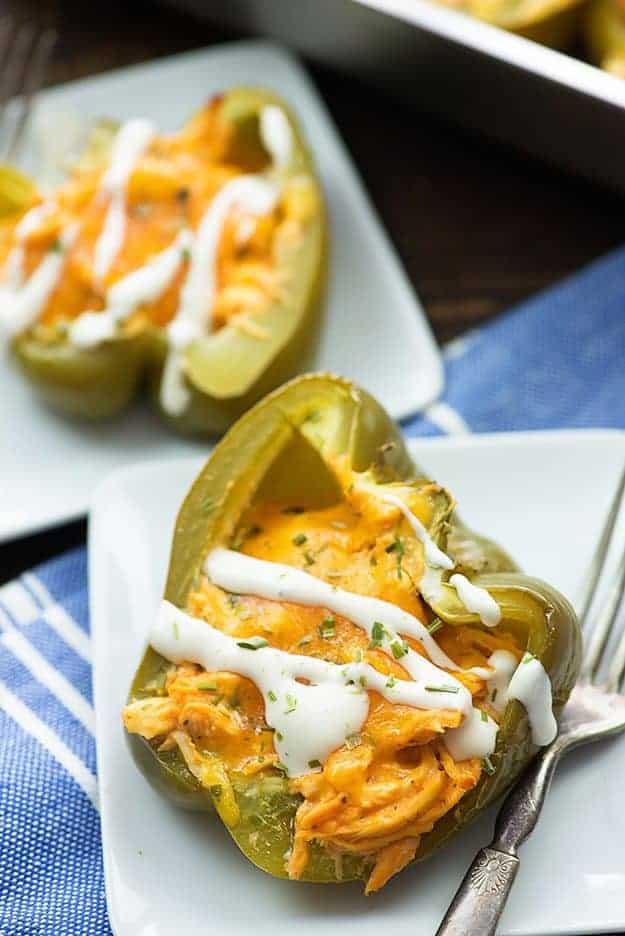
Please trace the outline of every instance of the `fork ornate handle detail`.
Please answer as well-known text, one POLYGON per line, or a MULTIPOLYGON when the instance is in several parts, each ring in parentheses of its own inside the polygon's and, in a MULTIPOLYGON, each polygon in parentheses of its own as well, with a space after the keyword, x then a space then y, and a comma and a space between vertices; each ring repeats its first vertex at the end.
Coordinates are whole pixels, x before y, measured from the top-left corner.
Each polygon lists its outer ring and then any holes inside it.
POLYGON ((516 853, 518 848, 534 829, 540 815, 562 749, 557 740, 538 755, 504 801, 496 820, 494 838, 489 846, 480 850, 468 870, 435 936, 494 936, 499 921, 518 870, 519 860, 516 853))

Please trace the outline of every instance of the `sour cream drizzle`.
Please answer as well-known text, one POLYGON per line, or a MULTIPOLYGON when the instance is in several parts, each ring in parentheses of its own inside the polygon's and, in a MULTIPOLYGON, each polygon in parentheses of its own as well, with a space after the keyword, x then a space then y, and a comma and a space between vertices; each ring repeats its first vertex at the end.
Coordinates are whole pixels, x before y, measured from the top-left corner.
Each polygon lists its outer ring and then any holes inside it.
POLYGON ((266 106, 260 113, 260 136, 265 148, 271 156, 273 168, 278 170, 286 168, 292 158, 293 148, 292 132, 290 124, 283 110, 279 106, 266 106))
MULTIPOLYGON (((166 361, 161 384, 160 400, 165 411, 172 416, 180 415, 188 406, 190 394, 184 375, 184 359, 186 350, 192 342, 210 333, 212 309, 216 291, 216 259, 224 225, 233 208, 238 207, 244 214, 256 217, 271 213, 279 199, 281 187, 271 176, 271 172, 266 175, 244 175, 231 180, 215 196, 201 220, 196 234, 190 267, 181 291, 178 309, 167 330, 170 349, 166 361)), ((271 158, 273 172, 283 170, 291 159, 293 146, 292 129, 281 108, 272 107, 263 109, 260 116, 260 139, 271 158)))
MULTIPOLYGON (((284 564, 258 559, 233 550, 215 548, 206 558, 203 570, 212 583, 232 593, 254 595, 267 599, 325 608, 344 617, 363 629, 371 637, 375 622, 381 623, 386 631, 379 648, 393 656, 393 644, 404 647, 400 634, 415 638, 422 644, 432 662, 409 648, 399 659, 399 663, 416 679, 425 678, 440 682, 441 677, 452 679, 447 673, 441 673, 440 667, 457 670, 457 666, 438 645, 422 622, 408 612, 393 604, 380 599, 350 592, 332 585, 303 571, 284 564)), ((470 707, 470 694, 461 683, 453 678, 453 684, 467 704, 464 708, 470 707)))
MULTIPOLYGON (((425 527, 400 497, 389 492, 378 493, 373 490, 373 494, 385 502, 397 507, 408 521, 417 539, 424 545, 424 570, 419 584, 422 595, 428 603, 437 604, 442 598, 442 570, 452 570, 455 565, 454 560, 441 550, 429 535, 425 527)), ((460 600, 470 612, 477 614, 484 625, 492 627, 499 623, 501 616, 500 608, 487 590, 473 584, 464 575, 456 574, 449 579, 449 584, 455 587, 460 600)))
MULTIPOLYGON (((378 648, 400 661, 415 681, 389 679, 365 662, 339 665, 266 647, 256 637, 238 641, 164 602, 150 638, 151 645, 173 663, 191 659, 210 671, 229 670, 252 679, 264 695, 267 723, 276 730, 276 748, 291 777, 311 771, 311 763, 322 762, 364 725, 368 712, 367 688, 379 692, 391 702, 429 709, 452 709, 465 715, 462 725, 445 733, 445 744, 456 761, 493 754, 499 725, 472 704, 471 694, 454 676, 439 667, 458 671, 458 667, 439 647, 422 623, 403 609, 382 600, 345 591, 294 567, 255 558, 220 547, 208 554, 202 569, 213 584, 230 592, 324 608, 350 620, 372 637, 376 621, 385 629, 378 648), (414 637, 422 643, 433 663, 407 647, 400 634, 414 637), (240 646, 259 643, 258 649, 240 646), (311 685, 300 684, 297 679, 306 679, 311 685)), ((547 744, 555 735, 549 680, 539 661, 533 658, 516 666, 515 657, 506 651, 496 651, 489 659, 489 669, 473 669, 488 680, 490 696, 496 687, 496 708, 501 712, 509 698, 518 698, 527 708, 535 744, 547 744)))
POLYGON ((533 743, 539 746, 545 746, 553 741, 557 733, 557 725, 552 708, 552 693, 550 679, 541 662, 530 654, 525 654, 518 666, 514 656, 507 651, 500 650, 491 655, 488 662, 494 672, 488 682, 489 698, 498 711, 502 712, 508 701, 514 699, 519 701, 526 709, 531 729, 533 743), (491 699, 495 690, 495 700, 491 699))
POLYGON ((425 560, 428 565, 438 568, 449 570, 454 567, 454 561, 439 548, 429 535, 425 527, 409 508, 401 498, 390 493, 385 493, 380 496, 384 501, 398 507, 411 526, 417 539, 423 544, 425 560))
MULTIPOLYGON (((27 211, 15 228, 16 245, 8 255, 4 269, 4 279, 0 288, 0 298, 2 305, 0 316, 2 331, 9 335, 17 334, 23 327, 28 327, 36 316, 38 309, 32 315, 26 313, 29 302, 22 299, 19 292, 24 285, 24 261, 25 257, 24 242, 28 240, 29 236, 40 227, 45 218, 55 210, 55 204, 51 201, 46 201, 27 211), (20 324, 27 318, 26 326, 20 324)), ((34 306, 31 301, 29 313, 34 306)))
POLYGON ((28 279, 24 282, 23 273, 23 247, 20 245, 13 250, 8 258, 6 270, 8 276, 0 288, 0 304, 2 308, 3 329, 10 335, 15 335, 29 328, 37 319, 57 284, 65 259, 65 254, 75 239, 78 229, 77 224, 71 224, 61 233, 55 249, 50 249, 28 279))
POLYGON ((113 142, 110 162, 100 184, 100 192, 110 199, 103 226, 94 248, 94 271, 96 279, 102 281, 108 272, 123 243, 126 227, 126 192, 128 180, 136 163, 155 135, 155 126, 151 121, 141 118, 128 121, 121 126, 113 142))
POLYGON ((508 689, 508 697, 519 701, 526 709, 531 728, 533 744, 540 746, 548 745, 557 736, 557 725, 552 709, 552 693, 550 680, 542 664, 537 658, 526 655, 519 664, 510 682, 508 689))
MULTIPOLYGON (((219 547, 208 553, 202 569, 213 584, 231 593, 328 609, 362 628, 383 652, 400 661, 414 681, 386 677, 364 661, 339 665, 270 648, 262 638, 234 639, 164 601, 149 640, 153 648, 175 664, 189 659, 210 671, 232 671, 253 680, 263 695, 267 723, 276 730, 275 747, 290 777, 299 776, 321 766, 330 754, 360 730, 368 715, 368 689, 377 691, 392 703, 428 709, 449 709, 463 713, 463 724, 446 732, 444 742, 455 761, 488 756, 495 751, 498 725, 486 712, 473 707, 471 692, 445 669, 460 669, 441 649, 421 621, 399 607, 380 599, 349 592, 293 567, 219 547), (400 635, 411 636, 422 644, 431 660, 412 650, 400 635)), ((527 654, 517 667, 515 655, 503 650, 491 654, 487 667, 468 670, 487 680, 488 700, 501 713, 509 699, 518 699, 527 709, 534 744, 550 744, 557 732, 549 678, 539 660, 527 654)), ((386 493, 382 499, 400 508, 425 548, 426 569, 453 568, 453 561, 437 548, 423 526, 399 497, 386 493)), ((456 574, 451 580, 465 606, 496 624, 500 618, 500 608, 486 592, 495 610, 463 576, 456 574)))
POLYGON ((502 713, 507 705, 508 697, 508 688, 512 677, 517 667, 517 659, 511 652, 504 650, 497 650, 488 658, 488 664, 492 669, 492 673, 487 682, 487 699, 497 712, 502 713))
MULTIPOLYGON (((78 224, 71 224, 59 235, 57 249, 50 250, 28 280, 24 282, 24 242, 56 208, 54 201, 48 200, 27 212, 16 227, 16 245, 9 255, 5 267, 5 280, 0 288, 0 296, 3 306, 2 316, 7 334, 14 335, 32 326, 42 311, 57 283, 64 264, 64 255, 78 234, 78 224)), ((147 120, 138 119, 129 121, 121 127, 113 144, 110 164, 101 181, 100 192, 110 199, 102 230, 94 248, 94 270, 97 280, 104 277, 123 243, 126 221, 125 206, 127 182, 136 161, 149 143, 155 132, 153 125, 147 120)), ((76 327, 77 345, 85 334, 88 338, 100 329, 104 337, 92 339, 91 344, 110 336, 111 321, 97 325, 81 323, 76 327)), ((87 313, 86 323, 90 323, 93 313, 87 313)))
MULTIPOLYGON (((224 223, 233 206, 254 217, 272 212, 280 193, 280 186, 269 176, 240 176, 222 188, 201 220, 197 233, 182 231, 171 246, 113 285, 106 295, 106 308, 100 312, 86 311, 77 318, 69 330, 69 340, 78 347, 89 348, 113 337, 119 322, 130 316, 140 305, 156 300, 168 286, 178 270, 183 251, 189 250, 192 259, 181 294, 178 310, 167 331, 170 347, 162 382, 162 404, 171 415, 182 413, 190 398, 183 371, 184 352, 190 343, 210 331, 210 314, 215 292, 215 260, 224 223)), ((25 284, 23 271, 24 253, 23 243, 57 207, 50 199, 27 212, 16 227, 16 244, 6 260, 4 281, 0 287, 3 329, 11 336, 31 326, 40 314, 60 275, 63 251, 50 253, 25 284)), ((103 226, 94 248, 94 274, 98 281, 105 277, 123 244, 126 227, 126 194, 128 182, 137 161, 149 145, 156 132, 151 120, 133 119, 123 124, 113 142, 110 163, 100 182, 100 194, 110 199, 103 226)), ((291 159, 293 147, 292 131, 287 117, 279 107, 271 106, 260 112, 260 132, 262 141, 272 160, 272 170, 283 170, 291 159)), ((66 250, 76 236, 77 228, 72 224, 59 238, 60 245, 66 250)))
POLYGON ((107 292, 105 309, 101 311, 87 311, 76 317, 69 330, 69 339, 75 346, 89 348, 114 337, 118 324, 131 316, 134 311, 142 305, 156 300, 170 285, 179 269, 186 251, 190 248, 192 236, 189 230, 182 230, 170 246, 153 257, 147 263, 116 282, 107 292))
POLYGON ((455 761, 462 761, 469 758, 476 757, 485 758, 494 752, 498 730, 498 724, 481 710, 473 707, 459 727, 446 731, 444 738, 445 745, 455 761))
POLYGON ((430 709, 450 709, 471 712, 470 694, 452 691, 457 682, 450 676, 430 666, 435 673, 436 685, 452 687, 451 692, 433 692, 428 689, 430 672, 426 666, 419 680, 390 679, 363 661, 340 665, 309 657, 292 654, 266 646, 249 649, 260 641, 253 638, 235 639, 163 601, 155 624, 148 639, 155 650, 173 662, 194 661, 209 671, 230 671, 251 679, 263 695, 267 723, 276 730, 274 745, 291 777, 311 772, 311 763, 323 763, 330 754, 361 729, 367 717, 369 706, 367 688, 376 691, 392 703, 430 709), (302 684, 298 679, 306 679, 311 684, 302 684))
POLYGON ((499 606, 486 589, 474 585, 464 575, 456 573, 450 577, 449 584, 455 587, 459 599, 469 611, 478 615, 482 623, 488 627, 495 627, 501 621, 501 612, 499 606))
POLYGON ((272 182, 260 176, 247 175, 234 178, 218 192, 203 216, 196 234, 190 267, 181 291, 177 312, 167 328, 167 332, 170 348, 161 385, 161 402, 166 412, 172 415, 180 415, 188 404, 190 394, 184 380, 184 351, 194 341, 210 332, 212 308, 216 291, 216 258, 224 225, 233 208, 238 207, 245 213, 258 216, 267 214, 272 211, 279 196, 279 188, 272 182))
POLYGON ((43 221, 56 210, 56 206, 55 202, 51 200, 47 200, 29 210, 21 219, 16 227, 15 232, 18 242, 24 241, 42 225, 43 221))

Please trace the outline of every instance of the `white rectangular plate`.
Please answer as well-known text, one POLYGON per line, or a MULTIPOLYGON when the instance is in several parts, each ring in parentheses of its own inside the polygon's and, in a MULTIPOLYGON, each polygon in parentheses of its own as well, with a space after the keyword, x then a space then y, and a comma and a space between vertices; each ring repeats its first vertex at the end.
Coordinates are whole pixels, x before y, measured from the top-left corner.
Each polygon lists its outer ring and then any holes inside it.
MULTIPOLYGON (((123 737, 120 712, 162 592, 175 514, 201 463, 192 459, 127 468, 114 474, 97 491, 90 521, 90 600, 94 647, 94 671, 99 775, 107 898, 115 936, 184 936, 226 927, 230 936, 274 936, 296 925, 298 936, 340 932, 345 936, 433 934, 474 852, 490 839, 492 811, 432 860, 406 870, 379 894, 365 899, 359 885, 325 886, 277 881, 251 867, 215 818, 177 810, 152 790, 133 763, 123 737)), ((416 457, 429 473, 453 490, 465 520, 506 546, 527 572, 543 577, 573 598, 591 555, 625 457, 625 432, 595 431, 507 435, 416 441, 412 445, 416 457)), ((625 760, 624 737, 569 756, 558 774, 539 828, 521 852, 521 869, 500 931, 509 936, 540 936, 625 930, 622 781, 625 760)))
MULTIPOLYGON (((366 385, 397 420, 424 407, 439 395, 442 385, 442 368, 439 353, 418 300, 363 189, 357 171, 329 115, 305 72, 286 51, 264 42, 242 42, 182 55, 72 83, 42 93, 35 123, 56 113, 76 113, 87 122, 105 115, 121 120, 140 115, 154 119, 163 131, 174 131, 211 95, 236 84, 263 85, 281 94, 293 107, 314 152, 328 202, 331 233, 330 276, 326 315, 320 345, 309 368, 338 372, 366 385)), ((9 493, 0 511, 0 542, 72 518, 86 511, 93 486, 112 469, 134 461, 198 451, 197 445, 171 436, 159 423, 156 414, 140 403, 122 418, 100 426, 83 425, 55 416, 37 402, 22 377, 3 360, 0 348, 0 489, 9 493)))

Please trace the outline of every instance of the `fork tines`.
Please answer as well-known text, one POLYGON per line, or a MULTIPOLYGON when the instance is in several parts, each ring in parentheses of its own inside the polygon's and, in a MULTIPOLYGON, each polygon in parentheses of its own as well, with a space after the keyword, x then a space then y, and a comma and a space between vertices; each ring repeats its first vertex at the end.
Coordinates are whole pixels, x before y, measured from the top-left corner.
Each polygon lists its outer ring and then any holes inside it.
POLYGON ((34 96, 43 84, 46 67, 56 39, 56 32, 52 29, 42 29, 36 24, 26 22, 18 25, 9 18, 0 23, 0 158, 6 161, 14 159, 20 146, 30 113, 34 96), (13 98, 18 98, 13 106, 8 106, 13 98))
MULTIPOLYGON (((599 542, 591 564, 580 604, 580 622, 587 639, 587 646, 582 666, 581 679, 589 681, 595 681, 607 643, 614 629, 625 591, 625 546, 622 550, 608 586, 604 600, 596 615, 591 615, 591 611, 609 551, 614 539, 614 532, 625 498, 625 469, 621 476, 605 522, 599 542), (590 627, 590 620, 594 618, 594 626, 590 627)), ((609 668, 606 684, 607 691, 618 691, 625 667, 625 627, 616 646, 609 668)))

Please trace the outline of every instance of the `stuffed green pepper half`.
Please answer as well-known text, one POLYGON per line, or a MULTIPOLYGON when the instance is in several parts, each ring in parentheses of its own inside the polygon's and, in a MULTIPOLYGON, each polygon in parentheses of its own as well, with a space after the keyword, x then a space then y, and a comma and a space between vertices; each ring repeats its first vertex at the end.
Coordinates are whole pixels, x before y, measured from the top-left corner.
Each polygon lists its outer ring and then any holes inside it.
POLYGON ((579 626, 570 604, 549 585, 520 573, 502 549, 472 533, 457 519, 451 494, 415 467, 393 422, 367 393, 344 379, 309 374, 270 394, 237 422, 218 445, 183 502, 176 524, 165 594, 122 716, 137 763, 151 782, 182 806, 215 810, 244 854, 258 867, 278 877, 323 883, 364 878, 367 892, 376 891, 406 865, 429 856, 507 789, 539 748, 554 739, 559 715, 577 676, 580 654, 579 626))
POLYGON ((272 93, 252 88, 234 88, 211 100, 177 133, 159 136, 151 120, 133 118, 120 126, 103 125, 63 185, 45 195, 6 176, 7 206, 0 221, 0 323, 8 334, 21 369, 47 402, 70 414, 94 420, 115 415, 146 382, 163 417, 177 430, 204 434, 223 430, 245 409, 300 368, 315 338, 324 282, 326 229, 322 195, 304 139, 286 104, 272 93))

